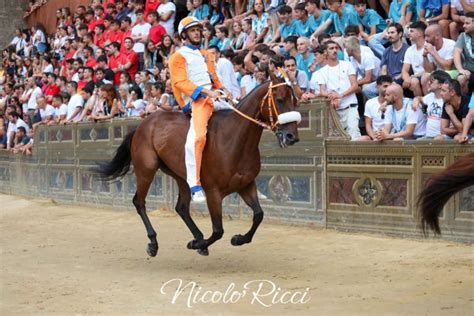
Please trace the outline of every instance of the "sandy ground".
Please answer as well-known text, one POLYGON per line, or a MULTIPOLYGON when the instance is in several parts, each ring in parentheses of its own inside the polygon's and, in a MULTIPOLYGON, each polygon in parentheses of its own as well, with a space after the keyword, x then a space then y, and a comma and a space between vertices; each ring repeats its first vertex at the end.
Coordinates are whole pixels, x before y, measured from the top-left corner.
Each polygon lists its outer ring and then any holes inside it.
MULTIPOLYGON (((250 222, 236 220, 224 222, 226 231, 223 239, 210 248, 210 257, 203 257, 185 247, 191 236, 178 216, 162 211, 153 211, 151 217, 159 236, 160 248, 157 258, 148 258, 145 252, 146 238, 144 227, 135 212, 122 211, 56 204, 51 201, 36 200, 0 195, 1 215, 0 237, 1 241, 1 297, 0 314, 101 314, 115 315, 136 314, 279 315, 352 315, 357 314, 386 315, 472 315, 474 308, 474 251, 471 245, 434 241, 422 241, 338 233, 332 231, 263 223, 252 244, 237 248, 230 245, 230 236, 247 231, 250 222)), ((209 218, 197 217, 197 223, 207 234, 210 230, 209 218)))

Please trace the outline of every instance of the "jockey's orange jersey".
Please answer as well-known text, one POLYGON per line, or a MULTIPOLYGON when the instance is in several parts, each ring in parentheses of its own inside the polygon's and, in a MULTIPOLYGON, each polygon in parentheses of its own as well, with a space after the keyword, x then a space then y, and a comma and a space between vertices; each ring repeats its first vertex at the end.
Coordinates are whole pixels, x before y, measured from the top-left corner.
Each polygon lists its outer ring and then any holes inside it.
POLYGON ((170 57, 169 63, 171 82, 174 95, 180 107, 183 107, 187 105, 201 97, 201 92, 203 88, 210 89, 220 89, 222 85, 216 73, 215 60, 215 55, 205 50, 200 49, 187 45, 182 47, 170 57))

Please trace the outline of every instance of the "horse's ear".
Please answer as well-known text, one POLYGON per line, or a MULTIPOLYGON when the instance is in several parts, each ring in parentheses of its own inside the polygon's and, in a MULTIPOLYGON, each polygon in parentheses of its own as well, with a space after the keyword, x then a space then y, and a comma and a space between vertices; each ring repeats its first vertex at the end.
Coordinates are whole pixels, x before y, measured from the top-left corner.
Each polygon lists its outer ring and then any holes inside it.
POLYGON ((280 81, 273 71, 270 71, 270 78, 272 82, 274 85, 280 83, 280 81))

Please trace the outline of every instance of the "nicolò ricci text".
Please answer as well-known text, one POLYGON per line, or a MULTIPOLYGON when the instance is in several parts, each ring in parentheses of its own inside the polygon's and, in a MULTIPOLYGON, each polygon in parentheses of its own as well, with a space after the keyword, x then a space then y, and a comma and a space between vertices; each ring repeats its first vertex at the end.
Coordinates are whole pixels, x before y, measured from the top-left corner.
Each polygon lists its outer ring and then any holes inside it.
POLYGON ((205 304, 234 304, 240 302, 247 302, 252 305, 258 305, 268 308, 275 305, 298 304, 306 304, 312 299, 309 293, 310 289, 306 288, 302 290, 286 290, 269 280, 252 280, 245 283, 240 287, 232 282, 225 288, 220 290, 203 288, 193 281, 186 282, 181 279, 177 278, 166 281, 161 287, 160 293, 169 297, 171 304, 186 304, 187 308, 191 308, 196 305, 205 304))

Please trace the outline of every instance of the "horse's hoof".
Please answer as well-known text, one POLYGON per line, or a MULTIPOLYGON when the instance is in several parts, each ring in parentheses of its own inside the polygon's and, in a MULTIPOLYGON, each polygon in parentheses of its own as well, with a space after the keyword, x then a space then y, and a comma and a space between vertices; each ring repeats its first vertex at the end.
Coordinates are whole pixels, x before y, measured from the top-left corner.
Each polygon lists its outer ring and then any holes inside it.
POLYGON ((246 243, 248 243, 247 238, 245 236, 238 234, 240 235, 234 235, 231 239, 231 244, 234 246, 238 246, 242 245, 246 243))
POLYGON ((151 257, 155 257, 156 256, 158 251, 158 247, 150 243, 149 243, 146 249, 147 254, 151 257))
POLYGON ((197 253, 203 256, 209 256, 209 252, 207 248, 205 249, 199 249, 198 248, 197 253))
POLYGON ((198 240, 190 240, 192 241, 188 242, 187 247, 189 249, 197 249, 195 250, 202 249, 207 248, 207 247, 206 243, 204 239, 200 239, 198 240))

